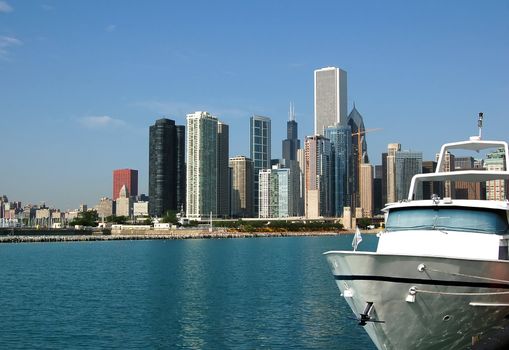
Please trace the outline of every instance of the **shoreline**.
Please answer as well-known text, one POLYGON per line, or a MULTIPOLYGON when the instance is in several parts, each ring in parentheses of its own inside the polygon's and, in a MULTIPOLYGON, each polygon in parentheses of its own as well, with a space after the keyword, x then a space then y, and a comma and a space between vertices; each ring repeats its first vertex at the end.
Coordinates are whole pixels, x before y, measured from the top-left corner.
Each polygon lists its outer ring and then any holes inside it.
MULTIPOLYGON (((244 238, 294 237, 309 237, 332 236, 338 236, 344 234, 353 234, 354 230, 348 230, 336 232, 323 232, 319 231, 309 232, 232 232, 221 230, 210 232, 207 230, 114 230, 109 234, 104 234, 100 232, 91 232, 87 234, 65 234, 51 233, 52 231, 41 231, 41 234, 29 234, 23 235, 15 234, 0 236, 0 244, 5 243, 27 243, 50 242, 77 242, 100 241, 135 240, 164 240, 187 239, 221 239, 244 238)), ((371 230, 362 233, 372 234, 371 230)))

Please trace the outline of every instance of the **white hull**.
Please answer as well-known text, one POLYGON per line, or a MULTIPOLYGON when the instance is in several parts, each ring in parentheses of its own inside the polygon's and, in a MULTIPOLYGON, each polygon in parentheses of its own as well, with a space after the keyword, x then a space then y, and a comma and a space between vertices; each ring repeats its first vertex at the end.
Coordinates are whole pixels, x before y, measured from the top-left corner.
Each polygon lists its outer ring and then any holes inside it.
POLYGON ((416 256, 344 251, 333 251, 325 253, 339 288, 356 317, 359 318, 365 309, 367 302, 373 302, 373 308, 370 313, 370 319, 364 327, 378 349, 465 349, 471 346, 472 338, 509 325, 509 281, 509 262, 497 260, 473 260, 427 256, 416 256), (409 296, 409 291, 414 286, 417 290, 414 301, 409 296), (380 323, 371 321, 385 321, 380 323))

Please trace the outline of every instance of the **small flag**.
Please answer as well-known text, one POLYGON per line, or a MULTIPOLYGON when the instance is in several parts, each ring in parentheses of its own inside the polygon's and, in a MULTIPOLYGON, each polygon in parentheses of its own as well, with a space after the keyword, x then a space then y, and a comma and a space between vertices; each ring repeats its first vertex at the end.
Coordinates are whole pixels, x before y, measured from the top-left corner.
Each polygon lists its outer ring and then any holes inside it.
POLYGON ((356 227, 356 231, 353 238, 352 245, 354 251, 356 251, 356 250, 358 246, 362 241, 362 238, 361 233, 358 227, 356 227))

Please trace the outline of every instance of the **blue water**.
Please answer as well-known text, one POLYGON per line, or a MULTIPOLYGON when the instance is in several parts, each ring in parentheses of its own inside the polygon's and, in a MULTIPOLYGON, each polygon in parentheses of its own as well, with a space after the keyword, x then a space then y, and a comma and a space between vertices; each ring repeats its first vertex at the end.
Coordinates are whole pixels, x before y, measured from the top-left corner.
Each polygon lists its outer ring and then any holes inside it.
MULTIPOLYGON (((199 349, 375 349, 365 332, 351 319, 352 313, 340 295, 322 253, 329 250, 350 249, 352 235, 336 237, 308 237, 199 240, 85 242, 66 243, 0 244, 0 349, 33 348, 131 349, 150 348, 199 349)), ((365 236, 360 248, 371 250, 376 244, 376 237, 365 236)))

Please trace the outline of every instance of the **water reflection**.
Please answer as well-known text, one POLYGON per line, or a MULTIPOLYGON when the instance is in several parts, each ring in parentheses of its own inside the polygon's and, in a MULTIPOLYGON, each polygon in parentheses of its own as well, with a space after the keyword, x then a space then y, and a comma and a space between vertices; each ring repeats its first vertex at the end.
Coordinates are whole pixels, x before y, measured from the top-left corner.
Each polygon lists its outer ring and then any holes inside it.
MULTIPOLYGON (((108 242, 18 245, 3 245, 0 257, 0 278, 4 283, 0 299, 3 310, 0 348, 33 348, 48 347, 113 348, 248 349, 262 348, 279 349, 359 349, 375 349, 363 330, 345 316, 350 316, 350 311, 340 296, 322 253, 327 250, 350 247, 351 237, 311 237, 208 240, 108 242)), ((364 237, 363 246, 370 245, 370 237, 364 237)))

